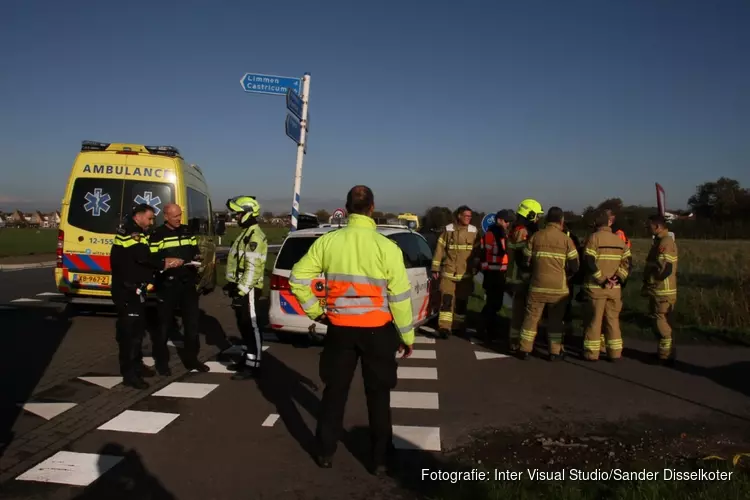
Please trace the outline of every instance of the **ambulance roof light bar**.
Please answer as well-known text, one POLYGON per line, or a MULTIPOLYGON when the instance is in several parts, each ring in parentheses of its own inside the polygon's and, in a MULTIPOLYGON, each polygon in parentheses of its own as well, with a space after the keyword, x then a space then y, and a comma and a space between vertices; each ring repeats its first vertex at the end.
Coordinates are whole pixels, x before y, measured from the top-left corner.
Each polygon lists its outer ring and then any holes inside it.
POLYGON ((174 157, 175 156, 181 156, 181 155, 178 149, 172 146, 145 146, 149 153, 154 154, 174 157))
POLYGON ((109 147, 111 143, 106 143, 95 141, 86 140, 82 141, 81 152, 88 151, 105 151, 109 147))

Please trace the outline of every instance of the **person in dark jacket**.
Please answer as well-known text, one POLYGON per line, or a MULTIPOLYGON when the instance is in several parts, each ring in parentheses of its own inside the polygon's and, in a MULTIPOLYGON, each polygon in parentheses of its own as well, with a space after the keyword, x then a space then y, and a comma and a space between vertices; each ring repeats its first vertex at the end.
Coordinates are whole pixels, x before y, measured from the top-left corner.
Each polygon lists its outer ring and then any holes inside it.
POLYGON ((154 223, 154 209, 147 204, 140 204, 133 210, 132 215, 117 229, 110 255, 110 262, 112 278, 111 294, 118 316, 116 327, 116 337, 119 349, 119 363, 124 385, 140 389, 149 388, 143 377, 153 376, 154 372, 142 363, 142 343, 146 328, 144 303, 146 293, 153 288, 154 274, 161 269, 171 269, 182 265, 182 260, 173 258, 157 259, 151 255, 147 233, 154 223))
POLYGON ((505 291, 506 275, 508 263, 508 255, 506 245, 507 232, 510 226, 515 220, 514 213, 509 210, 501 210, 495 214, 495 222, 482 237, 482 249, 480 263, 483 276, 482 284, 486 296, 485 305, 481 311, 483 332, 493 341, 498 340, 497 330, 497 315, 502 307, 505 291))

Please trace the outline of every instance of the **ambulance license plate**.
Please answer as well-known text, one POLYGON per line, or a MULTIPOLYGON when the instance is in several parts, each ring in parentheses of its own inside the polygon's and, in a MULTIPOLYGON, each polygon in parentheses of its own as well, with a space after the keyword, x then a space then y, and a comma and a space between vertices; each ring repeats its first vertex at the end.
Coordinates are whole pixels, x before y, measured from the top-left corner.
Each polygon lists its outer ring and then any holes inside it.
POLYGON ((110 286, 110 275, 83 274, 79 274, 74 281, 76 281, 82 285, 89 285, 110 286))

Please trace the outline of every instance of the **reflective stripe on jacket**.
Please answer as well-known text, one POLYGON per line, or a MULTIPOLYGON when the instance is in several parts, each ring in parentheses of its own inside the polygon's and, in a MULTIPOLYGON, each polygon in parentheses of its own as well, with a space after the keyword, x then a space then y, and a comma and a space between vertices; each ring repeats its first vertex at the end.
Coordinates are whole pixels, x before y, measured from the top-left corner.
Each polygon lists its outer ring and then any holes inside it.
POLYGON ((268 248, 267 239, 265 234, 257 224, 245 229, 233 243, 228 254, 226 270, 226 278, 228 282, 237 284, 238 288, 245 293, 249 292, 250 288, 263 288, 263 281, 268 248))
POLYGON ((404 263, 403 253, 396 243, 376 231, 376 225, 372 218, 363 215, 351 214, 347 226, 330 232, 318 238, 303 257, 292 268, 289 283, 292 292, 309 318, 315 319, 325 312, 311 289, 312 281, 323 274, 326 280, 326 314, 332 325, 376 328, 394 322, 404 344, 411 345, 414 339, 411 294, 411 286, 404 263))
POLYGON ((666 229, 657 235, 648 254, 644 271, 644 287, 649 294, 655 297, 675 297, 677 293, 677 269, 678 255, 676 243, 666 229))
POLYGON ((520 268, 519 264, 523 259, 523 251, 526 245, 529 235, 529 231, 525 225, 521 224, 514 227, 511 231, 508 239, 507 246, 509 257, 507 271, 507 283, 512 284, 518 284, 528 282, 529 275, 520 268))
POLYGON ((484 271, 506 271, 508 264, 508 256, 506 248, 506 239, 504 233, 501 228, 491 229, 481 237, 481 246, 483 250, 482 255, 481 269, 484 271))
POLYGON ((569 295, 567 279, 578 271, 579 265, 579 259, 578 252, 572 239, 564 233, 560 224, 556 223, 548 223, 545 228, 532 235, 523 251, 526 262, 526 267, 532 268, 529 292, 550 295, 569 295))
POLYGON ((436 272, 441 272, 441 277, 454 281, 461 281, 465 279, 472 279, 471 269, 479 263, 480 239, 476 227, 470 224, 466 226, 455 224, 448 224, 439 238, 433 258, 431 271, 436 272))
POLYGON ((615 288, 619 288, 628 278, 632 262, 631 251, 621 239, 613 233, 610 227, 602 227, 589 236, 584 246, 584 260, 586 264, 586 276, 584 286, 590 290, 590 294, 597 295, 610 278, 617 278, 619 282, 615 288))

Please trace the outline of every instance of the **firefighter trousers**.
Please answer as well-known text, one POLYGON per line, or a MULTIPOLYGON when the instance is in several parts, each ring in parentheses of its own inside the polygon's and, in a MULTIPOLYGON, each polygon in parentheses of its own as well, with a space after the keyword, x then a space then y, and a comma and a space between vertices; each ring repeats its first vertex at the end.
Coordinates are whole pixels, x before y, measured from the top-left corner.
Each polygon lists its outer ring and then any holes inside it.
POLYGON ((440 283, 441 301, 438 324, 439 330, 454 330, 463 331, 465 328, 465 317, 467 310, 469 298, 474 288, 474 283, 472 279, 466 279, 459 281, 454 281, 446 278, 442 278, 440 283))
POLYGON ((158 306, 159 324, 158 334, 154 340, 153 355, 157 367, 168 367, 170 354, 167 345, 167 341, 174 322, 175 312, 179 308, 184 331, 184 347, 187 361, 196 361, 200 347, 198 330, 199 316, 199 295, 192 280, 183 281, 178 279, 168 279, 159 285, 159 297, 161 301, 158 306))
POLYGON ((142 344, 146 331, 145 307, 140 296, 133 291, 112 289, 112 297, 117 312, 116 331, 116 337, 119 351, 118 355, 121 376, 127 379, 137 378, 139 370, 143 364, 142 344))
POLYGON ((505 287, 506 271, 485 271, 484 274, 483 286, 486 296, 485 304, 481 312, 482 317, 488 329, 494 329, 497 324, 497 314, 502 309, 503 299, 505 291, 505 287))
POLYGON ((509 288, 512 292, 512 312, 509 337, 510 346, 511 350, 517 350, 525 315, 527 303, 529 286, 528 283, 516 283, 509 288))
POLYGON ((676 302, 676 296, 666 297, 657 297, 651 296, 649 299, 649 311, 653 321, 653 326, 654 332, 659 339, 658 350, 658 355, 660 359, 669 359, 672 353, 673 349, 672 328, 670 324, 670 318, 676 302))
POLYGON ((622 353, 623 345, 619 321, 619 316, 622 309, 621 291, 620 287, 610 289, 594 289, 589 291, 587 300, 585 304, 586 316, 584 331, 584 359, 598 360, 603 348, 610 359, 619 359, 622 353))
POLYGON ((392 425, 390 403, 390 394, 397 384, 397 367, 396 354, 401 339, 393 323, 381 327, 369 328, 328 325, 319 366, 319 375, 325 385, 316 430, 316 439, 319 454, 329 458, 335 453, 342 429, 345 409, 351 383, 359 360, 363 363, 361 368, 365 391, 369 421, 372 459, 375 465, 382 465, 392 445, 392 425))
POLYGON ((251 288, 247 295, 234 297, 232 306, 234 309, 238 327, 240 331, 244 346, 242 360, 240 364, 247 368, 260 368, 262 349, 262 340, 257 311, 262 290, 259 288, 251 288))
POLYGON ((548 322, 547 331, 549 342, 549 354, 558 355, 562 352, 563 336, 563 320, 568 299, 568 294, 559 295, 544 294, 529 292, 520 337, 521 337, 520 348, 522 352, 531 353, 533 349, 539 323, 546 308, 548 308, 548 322))

